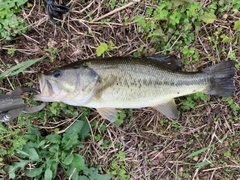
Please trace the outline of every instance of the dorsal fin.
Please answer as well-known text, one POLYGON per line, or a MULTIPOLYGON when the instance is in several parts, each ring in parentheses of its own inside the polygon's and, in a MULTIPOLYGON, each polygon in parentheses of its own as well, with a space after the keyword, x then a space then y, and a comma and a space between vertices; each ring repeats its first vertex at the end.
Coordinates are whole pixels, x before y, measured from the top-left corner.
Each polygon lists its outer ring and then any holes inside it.
POLYGON ((182 69, 182 64, 181 62, 176 56, 172 55, 167 55, 157 54, 152 56, 146 57, 149 59, 154 60, 159 62, 157 63, 161 63, 161 65, 169 69, 174 71, 178 71, 182 69))

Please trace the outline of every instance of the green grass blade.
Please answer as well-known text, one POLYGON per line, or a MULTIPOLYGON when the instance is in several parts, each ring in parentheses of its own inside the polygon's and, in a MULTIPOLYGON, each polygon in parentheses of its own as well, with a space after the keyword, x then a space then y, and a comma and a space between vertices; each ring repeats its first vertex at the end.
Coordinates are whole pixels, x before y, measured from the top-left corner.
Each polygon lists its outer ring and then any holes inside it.
POLYGON ((0 79, 2 79, 9 76, 14 76, 22 72, 29 67, 38 62, 42 60, 43 59, 45 58, 43 57, 40 58, 31 60, 29 60, 25 61, 18 64, 10 68, 4 72, 0 74, 0 79))
POLYGON ((206 151, 214 145, 212 145, 207 147, 206 147, 192 153, 187 156, 187 158, 189 158, 199 155, 201 153, 206 151))
POLYGON ((194 166, 196 168, 201 168, 207 165, 211 164, 211 162, 207 160, 203 160, 205 161, 199 163, 194 166))

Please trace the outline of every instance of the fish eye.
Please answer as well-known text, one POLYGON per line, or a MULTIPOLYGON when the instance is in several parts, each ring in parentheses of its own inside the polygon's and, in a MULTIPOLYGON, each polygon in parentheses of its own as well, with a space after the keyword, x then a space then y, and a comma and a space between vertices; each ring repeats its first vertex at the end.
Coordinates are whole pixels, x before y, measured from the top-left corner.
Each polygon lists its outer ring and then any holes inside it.
POLYGON ((57 78, 61 76, 61 72, 58 70, 54 72, 53 75, 56 79, 57 78))

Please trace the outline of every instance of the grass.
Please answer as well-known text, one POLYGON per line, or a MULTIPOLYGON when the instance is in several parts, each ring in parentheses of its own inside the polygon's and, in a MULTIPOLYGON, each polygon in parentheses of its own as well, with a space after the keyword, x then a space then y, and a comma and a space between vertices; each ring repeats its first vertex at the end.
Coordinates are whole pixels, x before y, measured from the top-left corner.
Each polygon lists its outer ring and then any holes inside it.
MULTIPOLYGON (((86 108, 69 106, 61 103, 50 103, 43 111, 33 114, 22 114, 15 120, 7 124, 0 123, 0 178, 33 179, 110 179, 147 179, 151 180, 166 179, 238 179, 239 175, 240 162, 238 150, 240 146, 239 138, 239 109, 240 65, 239 32, 240 4, 238 0, 228 1, 172 1, 148 1, 130 4, 124 1, 78 1, 74 0, 69 3, 73 9, 54 25, 48 18, 45 13, 43 2, 30 1, 22 6, 22 11, 17 5, 18 11, 9 10, 28 23, 29 31, 19 36, 22 32, 2 37, 2 49, 0 71, 4 77, 0 81, 1 92, 6 93, 19 86, 27 86, 38 87, 36 72, 42 72, 69 63, 78 59, 113 56, 134 56, 151 55, 155 53, 165 53, 177 55, 185 65, 183 70, 190 71, 195 71, 227 59, 232 59, 236 61, 237 72, 234 78, 236 89, 235 96, 228 98, 211 97, 200 93, 176 99, 182 117, 177 121, 169 120, 151 108, 124 110, 120 111, 117 123, 113 124, 101 119, 97 112, 86 108), (38 61, 44 55, 50 60, 38 61), (29 59, 37 60, 30 62, 29 59)), ((26 99, 26 103, 31 104, 32 100, 26 99)))

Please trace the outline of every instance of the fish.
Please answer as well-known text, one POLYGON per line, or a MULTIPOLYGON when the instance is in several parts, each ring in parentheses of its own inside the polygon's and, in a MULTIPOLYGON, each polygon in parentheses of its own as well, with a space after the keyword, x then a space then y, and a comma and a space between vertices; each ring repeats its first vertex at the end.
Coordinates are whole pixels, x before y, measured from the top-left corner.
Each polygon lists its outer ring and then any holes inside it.
POLYGON ((224 96, 233 96, 235 91, 233 79, 235 72, 235 64, 233 60, 227 60, 211 66, 204 68, 200 71, 194 72, 186 72, 182 71, 182 63, 175 55, 165 55, 159 54, 153 56, 137 58, 133 57, 112 57, 81 60, 59 68, 53 69, 39 75, 40 94, 35 95, 34 99, 39 101, 48 102, 61 102, 75 106, 82 106, 91 108, 95 108, 102 117, 112 122, 116 120, 118 110, 122 109, 135 108, 152 107, 170 119, 178 119, 180 116, 174 98, 183 96, 199 92, 202 92, 208 95, 224 96))

